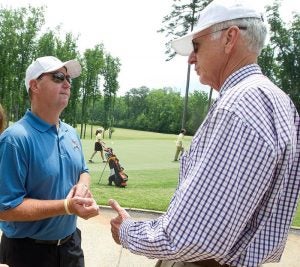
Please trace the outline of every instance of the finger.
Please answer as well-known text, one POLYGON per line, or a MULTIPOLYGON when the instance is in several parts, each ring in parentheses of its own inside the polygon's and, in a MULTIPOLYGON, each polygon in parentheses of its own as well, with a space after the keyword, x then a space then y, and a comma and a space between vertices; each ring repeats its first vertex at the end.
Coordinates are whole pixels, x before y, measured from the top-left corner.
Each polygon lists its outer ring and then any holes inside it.
POLYGON ((109 203, 109 204, 112 208, 114 210, 118 213, 118 215, 122 217, 124 219, 129 218, 127 217, 131 217, 130 216, 125 209, 121 207, 117 201, 113 199, 110 199, 108 203, 109 203))
POLYGON ((84 183, 80 183, 76 185, 75 188, 74 196, 87 197, 89 192, 89 190, 87 186, 88 185, 82 184, 84 183))
POLYGON ((111 207, 113 209, 118 213, 124 210, 119 204, 116 200, 112 199, 110 199, 108 203, 111 207))
POLYGON ((85 197, 90 198, 92 198, 93 197, 91 192, 89 191, 87 191, 85 195, 85 197))
POLYGON ((91 206, 96 205, 94 200, 91 198, 87 198, 76 196, 73 198, 72 198, 74 201, 74 205, 80 206, 80 207, 84 206, 82 207, 87 207, 91 206))

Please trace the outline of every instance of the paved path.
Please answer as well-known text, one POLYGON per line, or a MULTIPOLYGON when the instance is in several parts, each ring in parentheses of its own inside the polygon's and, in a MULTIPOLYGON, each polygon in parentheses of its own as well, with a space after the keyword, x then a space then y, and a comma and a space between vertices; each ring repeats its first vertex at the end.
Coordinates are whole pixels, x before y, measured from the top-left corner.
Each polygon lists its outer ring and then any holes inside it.
MULTIPOLYGON (((85 255, 85 259, 86 267, 154 267, 156 260, 146 258, 146 257, 133 254, 115 243, 111 236, 110 227, 110 219, 116 216, 116 213, 110 209, 104 208, 101 211, 101 215, 88 220, 78 219, 78 225, 82 233, 82 245, 85 255)), ((153 218, 153 214, 139 213, 130 213, 130 215, 135 218, 145 219, 149 218, 153 218)))
MULTIPOLYGON (((154 267, 156 260, 146 258, 146 257, 133 254, 127 250, 123 249, 112 240, 110 229, 110 219, 114 217, 115 213, 109 208, 101 208, 101 215, 100 215, 89 220, 78 219, 78 225, 82 232, 82 245, 85 255, 86 267, 154 267)), ((287 245, 280 263, 272 264, 266 264, 262 267, 300 267, 300 230, 292 230, 289 235, 287 245)), ((142 213, 132 212, 128 211, 133 218, 144 220, 142 219, 150 219, 159 215, 151 213, 142 213)))
MULTIPOLYGON (((82 246, 85 253, 86 263, 86 267, 154 267, 156 260, 146 258, 146 257, 133 254, 126 249, 122 249, 119 245, 115 244, 111 236, 109 220, 116 215, 111 209, 103 208, 100 216, 91 219, 87 221, 80 219, 78 223, 79 227, 82 231, 82 246)), ((300 230, 292 230, 289 235, 287 245, 280 263, 272 264, 266 264, 262 267, 300 267, 300 230)), ((148 219, 155 217, 156 215, 144 213, 129 212, 133 218, 148 219)))

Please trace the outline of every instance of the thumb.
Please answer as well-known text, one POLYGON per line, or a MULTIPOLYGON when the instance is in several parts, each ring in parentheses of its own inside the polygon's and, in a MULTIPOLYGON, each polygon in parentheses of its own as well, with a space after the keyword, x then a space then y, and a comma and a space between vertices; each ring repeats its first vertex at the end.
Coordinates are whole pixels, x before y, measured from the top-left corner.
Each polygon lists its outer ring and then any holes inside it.
POLYGON ((111 208, 117 212, 119 216, 120 216, 124 219, 129 218, 127 217, 131 217, 130 216, 126 211, 125 209, 121 207, 117 201, 113 199, 110 199, 108 203, 111 207, 111 208))
POLYGON ((117 212, 119 213, 122 209, 118 202, 117 201, 113 199, 109 199, 108 203, 111 207, 113 209, 117 212))

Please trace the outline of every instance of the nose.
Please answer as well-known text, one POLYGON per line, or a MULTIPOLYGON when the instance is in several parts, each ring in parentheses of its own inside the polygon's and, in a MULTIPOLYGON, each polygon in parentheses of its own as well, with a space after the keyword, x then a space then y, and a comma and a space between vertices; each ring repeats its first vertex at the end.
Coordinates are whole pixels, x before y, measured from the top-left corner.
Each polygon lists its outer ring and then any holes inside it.
POLYGON ((63 81, 63 85, 66 87, 71 87, 71 80, 68 75, 69 74, 65 74, 65 77, 63 81))
POLYGON ((197 60, 196 61, 196 56, 194 52, 195 51, 192 51, 189 56, 188 58, 188 62, 190 65, 195 64, 197 60))
POLYGON ((67 89, 70 89, 71 87, 71 83, 66 79, 64 79, 63 83, 63 87, 67 89))

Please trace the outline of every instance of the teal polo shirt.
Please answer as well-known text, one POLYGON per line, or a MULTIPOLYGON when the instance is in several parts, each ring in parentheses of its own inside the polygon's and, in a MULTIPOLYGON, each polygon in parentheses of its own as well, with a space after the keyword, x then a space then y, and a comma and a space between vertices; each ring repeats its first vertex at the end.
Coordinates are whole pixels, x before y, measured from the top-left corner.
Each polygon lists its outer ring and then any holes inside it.
MULTIPOLYGON (((58 131, 55 125, 50 125, 38 117, 28 109, 23 118, 4 131, 0 138, 0 210, 3 211, 13 208, 21 204, 24 198, 28 198, 44 200, 55 200, 64 199, 72 188, 78 181, 81 174, 88 171, 82 151, 81 142, 74 128, 61 121, 58 131)), ((74 232, 76 228, 76 216, 64 215, 31 222, 0 222, 0 226, 5 235, 12 238, 19 238, 28 237, 36 239, 49 240, 60 239, 74 232)))

